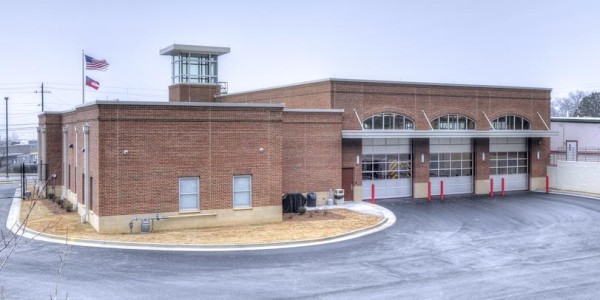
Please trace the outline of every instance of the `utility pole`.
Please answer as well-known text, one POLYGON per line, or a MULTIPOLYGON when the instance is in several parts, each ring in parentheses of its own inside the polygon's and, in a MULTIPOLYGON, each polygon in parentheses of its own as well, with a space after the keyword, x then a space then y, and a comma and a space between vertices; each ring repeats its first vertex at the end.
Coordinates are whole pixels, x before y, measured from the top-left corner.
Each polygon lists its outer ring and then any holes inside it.
POLYGON ((51 91, 44 90, 44 84, 42 81, 41 87, 41 91, 34 91, 34 93, 40 93, 41 95, 41 111, 44 112, 44 94, 47 93, 51 93, 51 91))

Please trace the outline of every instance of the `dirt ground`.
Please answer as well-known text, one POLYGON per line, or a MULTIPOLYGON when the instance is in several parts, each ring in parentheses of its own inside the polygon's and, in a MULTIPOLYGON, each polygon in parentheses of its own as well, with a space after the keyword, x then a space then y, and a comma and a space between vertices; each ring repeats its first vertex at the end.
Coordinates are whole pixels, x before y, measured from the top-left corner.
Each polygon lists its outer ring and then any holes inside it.
POLYGON ((81 224, 79 215, 75 212, 67 212, 55 203, 48 199, 32 201, 23 201, 21 209, 21 223, 25 220, 31 206, 32 207, 26 226, 33 230, 50 234, 89 239, 149 243, 218 245, 223 244, 243 244, 266 243, 315 239, 338 235, 374 225, 381 221, 382 217, 359 213, 343 209, 327 210, 322 210, 302 215, 296 214, 284 214, 283 222, 274 224, 239 226, 205 228, 201 229, 174 230, 155 232, 147 234, 99 234, 88 224, 81 224))

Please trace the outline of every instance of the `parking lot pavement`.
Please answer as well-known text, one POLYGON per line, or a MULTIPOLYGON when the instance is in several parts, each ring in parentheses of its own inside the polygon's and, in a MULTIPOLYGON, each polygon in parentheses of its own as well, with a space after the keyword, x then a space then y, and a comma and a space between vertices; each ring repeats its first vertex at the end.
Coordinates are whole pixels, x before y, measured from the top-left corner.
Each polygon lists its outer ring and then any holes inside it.
POLYGON ((21 248, 11 259, 0 275, 6 298, 26 299, 48 297, 58 283, 59 296, 75 299, 123 298, 131 299, 194 298, 228 299, 233 298, 266 299, 295 298, 345 299, 475 299, 504 298, 539 299, 595 299, 600 285, 600 200, 570 196, 535 193, 514 193, 502 198, 477 197, 473 196, 447 197, 445 201, 399 200, 377 201, 396 215, 396 223, 385 230, 356 239, 312 247, 239 252, 201 253, 107 249, 71 246, 65 258, 61 276, 57 282, 58 255, 65 247, 36 241, 21 248), (24 284, 25 280, 36 285, 24 284))

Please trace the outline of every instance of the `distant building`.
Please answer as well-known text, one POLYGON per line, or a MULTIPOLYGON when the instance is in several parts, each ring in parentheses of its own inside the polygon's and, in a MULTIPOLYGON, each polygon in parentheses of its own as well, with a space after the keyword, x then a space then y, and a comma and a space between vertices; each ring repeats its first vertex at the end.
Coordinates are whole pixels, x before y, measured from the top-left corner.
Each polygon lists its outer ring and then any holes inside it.
POLYGON ((577 160, 586 161, 600 161, 600 118, 591 118, 587 117, 581 118, 565 118, 553 117, 551 120, 551 129, 559 134, 551 138, 551 149, 553 153, 553 157, 558 160, 577 161, 577 160))
POLYGON ((485 194, 490 192, 490 181, 494 179, 494 188, 499 190, 504 178, 507 190, 533 190, 544 187, 550 147, 550 137, 557 133, 550 131, 550 89, 539 88, 331 79, 226 95, 226 84, 218 81, 218 57, 229 52, 229 48, 173 45, 160 52, 172 57, 172 84, 169 88, 169 102, 147 102, 99 101, 87 103, 67 112, 46 112, 40 115, 41 160, 57 173, 56 185, 64 186, 63 196, 78 205, 78 212, 100 232, 128 232, 128 222, 134 217, 169 216, 169 221, 155 223, 158 229, 183 228, 239 224, 251 224, 282 221, 281 194, 291 192, 316 192, 319 203, 324 203, 330 189, 344 187, 346 200, 359 201, 370 198, 373 192, 376 198, 427 197, 429 192, 433 195, 448 194, 485 194))

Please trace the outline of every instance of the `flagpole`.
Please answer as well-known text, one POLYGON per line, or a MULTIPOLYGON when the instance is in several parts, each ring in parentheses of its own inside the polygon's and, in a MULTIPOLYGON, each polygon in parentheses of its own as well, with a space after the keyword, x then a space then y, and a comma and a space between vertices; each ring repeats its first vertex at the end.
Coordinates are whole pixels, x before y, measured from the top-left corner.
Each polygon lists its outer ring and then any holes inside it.
POLYGON ((82 50, 82 104, 86 103, 85 102, 85 57, 84 50, 82 50))

